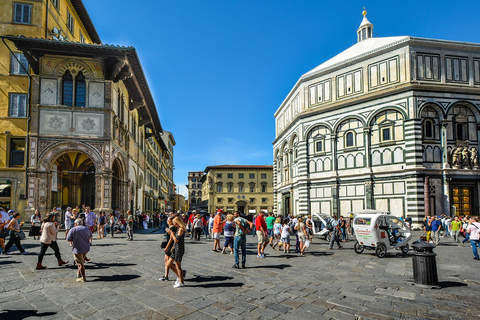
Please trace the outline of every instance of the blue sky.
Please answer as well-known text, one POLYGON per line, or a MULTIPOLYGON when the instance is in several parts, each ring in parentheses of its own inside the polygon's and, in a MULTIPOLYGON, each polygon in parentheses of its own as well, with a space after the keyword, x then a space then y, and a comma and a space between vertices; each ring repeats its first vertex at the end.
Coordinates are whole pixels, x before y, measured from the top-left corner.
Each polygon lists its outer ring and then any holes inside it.
POLYGON ((274 113, 300 76, 354 44, 356 40, 356 31, 362 20, 361 13, 365 5, 368 13, 367 17, 374 25, 374 35, 380 37, 403 35, 480 43, 480 7, 477 1, 345 1, 219 0, 160 0, 156 1, 96 0, 83 1, 104 44, 131 46, 136 48, 155 100, 163 129, 172 132, 176 140, 174 182, 181 187, 180 192, 184 194, 188 171, 203 171, 207 165, 236 164, 273 164, 272 142, 274 138, 274 113))

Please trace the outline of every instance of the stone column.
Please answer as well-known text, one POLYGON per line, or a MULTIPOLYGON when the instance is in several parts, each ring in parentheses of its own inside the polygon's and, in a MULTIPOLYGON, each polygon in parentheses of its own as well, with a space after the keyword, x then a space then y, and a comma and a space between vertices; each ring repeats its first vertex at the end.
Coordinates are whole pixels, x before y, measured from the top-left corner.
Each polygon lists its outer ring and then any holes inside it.
POLYGON ((424 186, 424 198, 425 216, 430 216, 430 194, 429 177, 427 176, 425 177, 424 186))
POLYGON ((366 209, 373 209, 374 207, 373 188, 374 186, 373 181, 366 181, 365 184, 366 205, 366 209))
POLYGON ((101 211, 102 210, 103 202, 103 195, 104 179, 103 174, 100 174, 96 173, 95 176, 95 207, 94 211, 97 213, 101 211))
POLYGON ((339 184, 337 183, 333 183, 331 187, 332 187, 332 215, 336 215, 338 219, 339 214, 338 207, 338 194, 339 184))
POLYGON ((371 131, 370 127, 365 127, 364 130, 364 135, 365 155, 365 161, 366 169, 370 172, 372 171, 371 156, 371 151, 370 153, 371 148, 370 143, 370 135, 371 131))
POLYGON ((448 122, 444 120, 441 124, 441 138, 442 158, 442 162, 443 194, 443 213, 449 217, 451 213, 450 202, 451 204, 450 197, 450 191, 448 174, 446 171, 450 166, 449 161, 447 137, 447 130, 448 122))

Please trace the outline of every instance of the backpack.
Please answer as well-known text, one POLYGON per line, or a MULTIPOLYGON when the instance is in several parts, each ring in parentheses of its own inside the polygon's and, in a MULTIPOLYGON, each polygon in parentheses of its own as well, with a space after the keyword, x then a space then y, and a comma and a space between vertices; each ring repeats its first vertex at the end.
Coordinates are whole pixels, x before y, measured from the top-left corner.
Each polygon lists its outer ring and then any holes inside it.
POLYGON ((326 228, 330 231, 332 231, 334 228, 332 224, 332 220, 330 218, 326 223, 326 228))

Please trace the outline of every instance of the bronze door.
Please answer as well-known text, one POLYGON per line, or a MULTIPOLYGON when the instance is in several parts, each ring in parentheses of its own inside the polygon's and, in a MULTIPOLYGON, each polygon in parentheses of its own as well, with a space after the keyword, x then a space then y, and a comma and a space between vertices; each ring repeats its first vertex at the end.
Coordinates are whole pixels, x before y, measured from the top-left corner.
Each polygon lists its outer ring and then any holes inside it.
POLYGON ((473 187, 457 186, 453 186, 452 191, 453 201, 453 205, 456 209, 456 216, 468 216, 472 215, 473 211, 473 187))

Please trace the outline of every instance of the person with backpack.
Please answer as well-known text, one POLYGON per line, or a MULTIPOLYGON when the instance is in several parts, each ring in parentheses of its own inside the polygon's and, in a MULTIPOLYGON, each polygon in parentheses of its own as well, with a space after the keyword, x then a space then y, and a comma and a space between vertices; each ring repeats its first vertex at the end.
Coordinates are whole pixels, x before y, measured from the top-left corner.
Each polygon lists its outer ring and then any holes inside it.
POLYGON ((246 219, 240 216, 239 212, 235 211, 234 214, 235 233, 234 244, 234 249, 235 263, 231 268, 240 268, 239 250, 242 249, 241 268, 246 268, 246 236, 252 228, 253 228, 254 224, 246 219))
POLYGON ((467 228, 466 231, 470 236, 470 240, 474 257, 473 259, 478 260, 480 260, 479 253, 478 255, 477 247, 479 246, 480 238, 480 223, 478 223, 478 218, 476 217, 471 217, 470 220, 470 224, 467 228))
MULTIPOLYGON (((335 242, 337 243, 337 249, 339 249, 343 248, 340 243, 339 239, 339 235, 341 231, 340 227, 338 223, 337 218, 338 217, 334 216, 333 217, 330 221, 329 219, 330 224, 331 232, 331 237, 329 245, 329 249, 332 250, 335 242)), ((327 223, 327 229, 328 227, 328 221, 327 223)))

